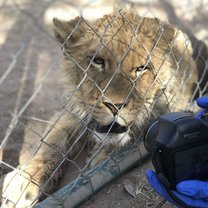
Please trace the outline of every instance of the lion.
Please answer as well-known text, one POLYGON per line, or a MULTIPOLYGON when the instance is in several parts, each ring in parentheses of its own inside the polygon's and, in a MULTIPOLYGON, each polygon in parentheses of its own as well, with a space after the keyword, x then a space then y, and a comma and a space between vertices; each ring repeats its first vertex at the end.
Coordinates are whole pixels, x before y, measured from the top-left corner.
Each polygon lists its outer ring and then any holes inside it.
MULTIPOLYGON (((87 21, 82 17, 77 17, 70 21, 63 21, 53 18, 55 36, 61 45, 64 57, 62 68, 65 74, 64 112, 55 118, 53 128, 49 129, 37 153, 28 166, 24 167, 24 172, 15 176, 15 181, 20 181, 19 192, 23 192, 19 198, 12 199, 18 208, 29 207, 41 198, 41 193, 51 194, 54 190, 58 180, 61 176, 66 158, 72 158, 80 149, 80 144, 86 143, 86 138, 90 138, 94 145, 88 157, 88 164, 93 166, 105 159, 111 148, 121 149, 127 145, 140 134, 148 120, 166 112, 185 110, 187 105, 194 97, 194 88, 198 78, 198 74, 195 62, 192 58, 192 47, 187 35, 175 27, 163 22, 156 18, 142 17, 127 11, 120 11, 102 17, 92 22, 87 21)), ((6 189, 3 195, 11 196, 6 189)))

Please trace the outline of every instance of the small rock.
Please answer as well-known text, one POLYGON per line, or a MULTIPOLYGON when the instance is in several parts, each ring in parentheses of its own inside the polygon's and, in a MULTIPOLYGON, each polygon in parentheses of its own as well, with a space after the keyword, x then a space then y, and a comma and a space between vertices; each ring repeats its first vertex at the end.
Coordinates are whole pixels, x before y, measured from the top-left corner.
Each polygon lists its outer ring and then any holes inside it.
POLYGON ((132 185, 130 184, 128 184, 124 183, 125 190, 134 198, 136 198, 136 194, 134 189, 132 185))
POLYGON ((107 194, 110 194, 112 190, 112 186, 107 192, 107 194))

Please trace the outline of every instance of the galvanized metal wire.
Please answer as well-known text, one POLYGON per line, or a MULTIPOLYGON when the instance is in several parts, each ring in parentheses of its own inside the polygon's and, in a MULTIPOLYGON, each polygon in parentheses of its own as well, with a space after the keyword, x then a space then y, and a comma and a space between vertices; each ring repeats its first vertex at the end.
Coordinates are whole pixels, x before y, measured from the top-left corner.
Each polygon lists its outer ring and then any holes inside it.
MULTIPOLYGON (((207 46, 208 38, 204 24, 208 7, 206 1, 186 1, 182 2, 178 1, 154 0, 147 3, 142 1, 116 1, 116 5, 102 0, 92 1, 44 1, 40 4, 33 2, 17 0, 5 1, 1 0, 0 5, 2 16, 10 25, 9 29, 5 26, 4 31, 0 31, 2 35, 1 49, 3 66, 0 75, 0 98, 2 102, 0 106, 5 113, 0 115, 2 116, 1 123, 2 128, 0 149, 1 153, 0 161, 1 165, 2 179, 1 183, 2 203, 1 207, 25 207, 19 203, 30 184, 36 184, 40 191, 31 203, 30 207, 74 207, 80 205, 108 183, 137 164, 143 163, 148 155, 142 143, 143 135, 150 119, 159 115, 153 110, 157 99, 149 103, 149 107, 145 107, 144 112, 140 112, 140 117, 145 118, 139 135, 135 135, 133 129, 134 121, 126 127, 126 132, 132 136, 131 141, 121 149, 122 138, 109 150, 106 144, 109 143, 110 134, 116 123, 116 119, 110 124, 104 137, 100 138, 94 131, 96 123, 92 116, 103 100, 115 110, 118 118, 135 89, 138 94, 142 93, 141 89, 136 88, 136 83, 140 81, 142 75, 135 78, 130 77, 125 71, 123 64, 136 43, 145 51, 147 57, 141 73, 151 64, 153 55, 161 39, 165 39, 164 27, 165 23, 155 19, 158 29, 152 49, 149 51, 138 37, 139 32, 145 21, 143 16, 157 17, 174 25, 186 33, 183 44, 185 49, 179 60, 172 49, 175 42, 170 42, 166 39, 169 50, 164 54, 163 61, 157 69, 154 80, 149 84, 143 97, 144 101, 148 99, 148 95, 156 83, 160 83, 165 90, 173 78, 177 74, 189 47, 193 46, 193 57, 199 70, 199 78, 196 82, 190 100, 183 109, 195 109, 194 98, 207 94, 208 88, 207 76, 208 78, 207 46), (86 68, 79 61, 67 47, 68 43, 79 28, 82 23, 100 41, 86 68), (80 17, 74 27, 59 47, 52 36, 52 25, 46 21, 51 18, 51 14, 57 18, 58 10, 73 13, 80 17), (103 87, 90 76, 90 71, 101 48, 105 49, 111 56, 116 64, 113 72, 103 87), (60 73, 59 66, 63 56, 81 71, 82 78, 68 94, 61 95, 63 89, 59 89, 56 78, 60 73), (119 31, 113 35, 109 42, 105 42, 110 29, 118 17, 132 30, 132 37, 130 43, 120 43, 127 45, 126 49, 119 58, 112 49, 111 44, 119 31), (46 178, 40 180, 35 178, 28 170, 34 159, 41 153, 45 156, 49 152, 40 152, 44 149, 60 156, 59 163, 52 168, 46 178), (98 89, 99 95, 96 102, 89 109, 87 114, 84 109, 80 109, 78 114, 74 101, 80 90, 87 81, 98 89), (124 103, 120 107, 107 96, 107 92, 120 72, 132 86, 124 98, 124 103), (65 141, 69 137, 73 137, 69 145, 60 146, 54 143, 50 143, 48 139, 55 129, 62 125, 62 119, 68 116, 73 117, 76 124, 71 131, 66 130, 61 139, 65 141), (47 191, 47 187, 63 167, 68 165, 71 169, 73 174, 70 178, 70 182, 64 184, 65 186, 57 190, 47 191), (105 27, 101 35, 93 23, 94 17, 90 12, 97 11, 98 19, 105 14, 100 14, 103 6, 103 12, 117 10, 116 15, 112 16, 105 27), (161 79, 162 67, 172 56, 175 66, 175 73, 170 75, 165 82, 161 79), (9 195, 20 177, 28 181, 28 185, 22 189, 18 197, 9 195), (133 25, 124 12, 126 7, 131 11, 141 16, 140 21, 133 25), (92 167, 91 164, 102 150, 107 150, 108 154, 104 160, 92 167), (8 14, 15 13, 11 23, 7 20, 8 14), (38 204, 35 203, 43 196, 47 198, 38 204), (50 120, 56 110, 60 111, 54 118, 50 120), (91 151, 96 144, 98 146, 96 150, 91 151), (26 27, 22 25, 29 20, 26 27), (9 155, 7 151, 15 153, 9 155), (198 15, 198 10, 203 11, 198 15), (201 18, 196 20, 196 15, 201 18), (40 10, 36 13, 35 8, 40 10)), ((190 65, 186 65, 184 75, 179 84, 181 91, 185 87, 191 78, 190 65)), ((173 93, 169 108, 173 110, 177 104, 173 93)), ((158 97, 168 97, 164 89, 158 97)))

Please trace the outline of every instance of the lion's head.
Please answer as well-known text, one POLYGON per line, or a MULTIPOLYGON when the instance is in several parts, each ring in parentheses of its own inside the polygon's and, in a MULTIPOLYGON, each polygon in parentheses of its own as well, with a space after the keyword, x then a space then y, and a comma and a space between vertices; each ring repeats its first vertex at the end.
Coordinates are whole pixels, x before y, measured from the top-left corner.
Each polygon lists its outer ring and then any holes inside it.
POLYGON ((155 18, 143 18, 128 12, 120 12, 117 14, 107 15, 91 23, 79 16, 70 22, 64 22, 54 18, 54 28, 56 37, 63 46, 64 56, 64 70, 65 68, 68 91, 75 92, 71 98, 73 102, 72 106, 76 105, 76 110, 72 107, 72 111, 82 117, 89 115, 98 123, 97 131, 102 133, 108 131, 110 125, 114 123, 111 130, 112 133, 121 133, 127 131, 128 127, 134 124, 139 129, 150 115, 153 109, 157 113, 161 113, 170 110, 177 110, 184 108, 191 96, 192 85, 196 78, 193 73, 195 66, 191 57, 191 48, 187 38, 182 32, 167 24, 161 22, 155 18))

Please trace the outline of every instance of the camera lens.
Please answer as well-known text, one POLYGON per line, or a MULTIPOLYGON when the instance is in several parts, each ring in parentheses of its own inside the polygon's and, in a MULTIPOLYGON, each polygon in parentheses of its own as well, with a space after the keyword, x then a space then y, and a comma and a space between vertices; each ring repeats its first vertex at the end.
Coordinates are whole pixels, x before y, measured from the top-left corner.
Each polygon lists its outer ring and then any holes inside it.
POLYGON ((154 143, 157 135, 158 129, 158 122, 159 124, 158 120, 153 120, 155 121, 151 122, 145 136, 144 141, 144 145, 148 152, 152 153, 154 148, 154 143))

